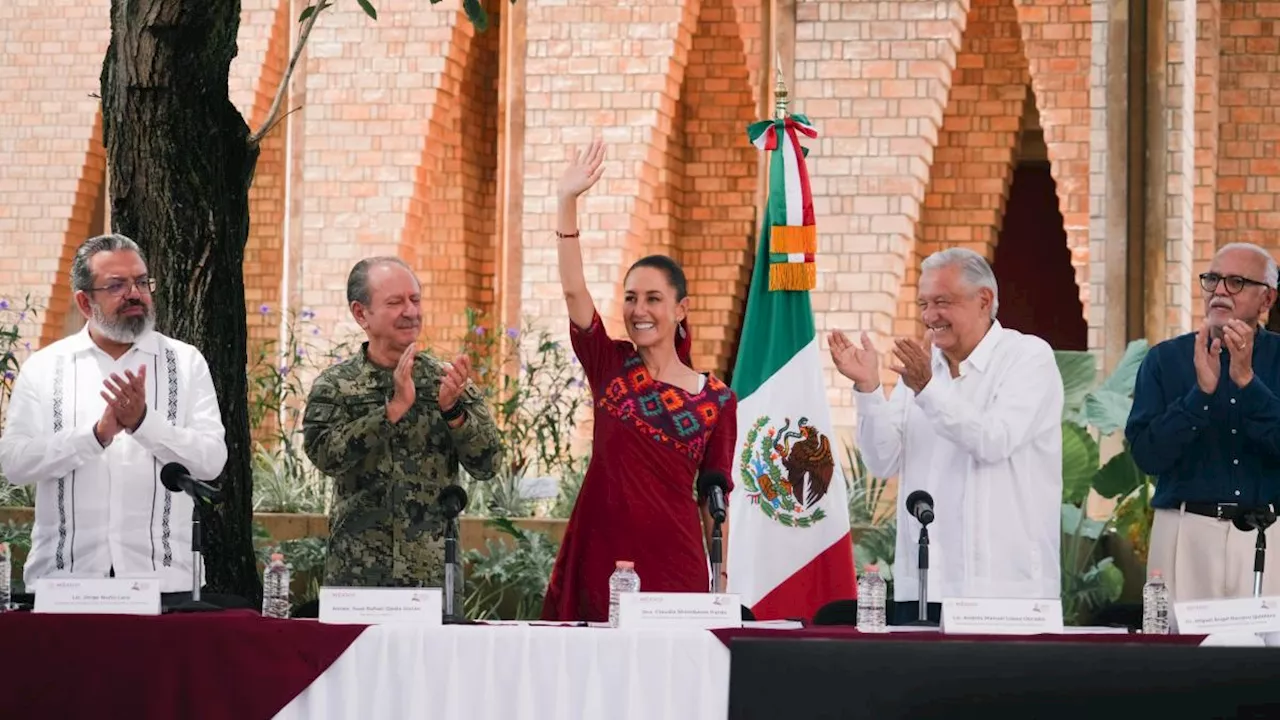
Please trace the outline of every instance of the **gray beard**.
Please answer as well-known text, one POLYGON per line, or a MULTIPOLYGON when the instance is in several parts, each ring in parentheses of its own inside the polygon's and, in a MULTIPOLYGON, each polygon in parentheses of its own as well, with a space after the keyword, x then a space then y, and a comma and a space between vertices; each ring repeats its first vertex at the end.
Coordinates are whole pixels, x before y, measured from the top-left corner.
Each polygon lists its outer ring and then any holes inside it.
POLYGON ((154 314, 152 308, 147 307, 144 315, 135 317, 121 316, 114 319, 108 319, 98 304, 91 304, 92 316, 89 321, 91 328, 106 339, 116 343, 125 344, 132 344, 140 336, 153 329, 154 325, 154 314))

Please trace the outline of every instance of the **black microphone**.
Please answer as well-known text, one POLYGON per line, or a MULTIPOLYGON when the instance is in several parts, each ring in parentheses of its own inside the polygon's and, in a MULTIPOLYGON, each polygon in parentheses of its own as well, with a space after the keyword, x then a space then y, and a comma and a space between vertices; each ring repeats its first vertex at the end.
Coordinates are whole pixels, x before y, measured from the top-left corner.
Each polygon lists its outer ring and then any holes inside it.
POLYGON ((1237 515, 1233 520, 1233 524, 1236 529, 1246 532, 1258 530, 1264 531, 1276 522, 1276 514, 1269 506, 1237 515))
POLYGON ((174 493, 183 492, 195 499, 205 498, 213 502, 219 502, 222 497, 221 489, 210 484, 193 478, 184 466, 175 462, 167 463, 161 470, 160 475, 161 482, 167 490, 174 493))
POLYGON ((909 514, 916 519, 923 525, 927 525, 934 521, 933 499, 928 492, 921 490, 917 490, 910 493, 906 499, 905 504, 909 514))
POLYGON ((468 504, 468 496, 465 490, 459 485, 451 484, 443 487, 439 492, 437 501, 446 519, 455 519, 468 504))
POLYGON ((707 471, 700 474, 698 480, 698 489, 699 497, 704 498, 707 502, 708 511, 715 522, 723 523, 726 515, 726 508, 725 493, 728 488, 728 480, 723 474, 716 471, 707 471))

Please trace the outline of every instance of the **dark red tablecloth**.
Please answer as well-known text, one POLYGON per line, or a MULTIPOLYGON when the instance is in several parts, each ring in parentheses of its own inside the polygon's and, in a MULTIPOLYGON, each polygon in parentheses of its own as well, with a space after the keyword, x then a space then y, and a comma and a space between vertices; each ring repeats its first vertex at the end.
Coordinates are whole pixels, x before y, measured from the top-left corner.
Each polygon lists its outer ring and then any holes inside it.
POLYGON ((724 628, 710 631, 728 648, 733 639, 744 638, 812 639, 836 640, 917 641, 1004 642, 1082 642, 1199 645, 1204 641, 1204 635, 1159 635, 1147 636, 1135 634, 1052 634, 1030 635, 959 635, 925 631, 881 633, 862 633, 851 627, 822 626, 793 630, 766 628, 724 628))
POLYGON ((271 620, 247 610, 152 617, 0 613, 0 716, 6 720, 100 718, 139 720, 268 720, 310 684, 344 652, 366 627, 326 625, 307 620, 271 620))

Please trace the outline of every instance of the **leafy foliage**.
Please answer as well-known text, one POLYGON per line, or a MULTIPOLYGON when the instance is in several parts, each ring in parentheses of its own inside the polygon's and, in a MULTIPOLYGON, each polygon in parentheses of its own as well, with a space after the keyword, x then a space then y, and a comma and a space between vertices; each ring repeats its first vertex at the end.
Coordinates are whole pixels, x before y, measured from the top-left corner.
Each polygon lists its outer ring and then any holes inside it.
MULTIPOLYGON (((890 502, 886 502, 885 493, 889 484, 886 479, 874 477, 868 472, 857 447, 847 441, 844 445, 846 464, 846 485, 848 492, 848 509, 851 527, 859 528, 862 533, 855 546, 855 564, 860 571, 870 564, 878 564, 880 575, 888 584, 892 583, 892 565, 895 559, 897 531, 895 506, 890 502)), ((891 584, 887 591, 892 595, 891 584)))
POLYGON ((486 525, 500 529, 514 540, 514 546, 492 540, 486 541, 486 552, 471 550, 466 553, 466 561, 470 566, 463 604, 467 618, 479 620, 491 619, 528 620, 539 617, 558 547, 546 534, 519 529, 510 519, 498 518, 487 521, 486 525))
MULTIPOLYGON (((34 321, 39 315, 28 294, 19 306, 6 298, 0 298, 0 432, 3 432, 3 424, 15 382, 22 364, 31 352, 30 342, 23 339, 21 324, 34 321)), ((7 506, 34 507, 35 486, 11 486, 0 474, 0 507, 7 506)))
POLYGON ((1099 438, 1110 436, 1124 427, 1132 404, 1133 389, 1138 369, 1149 348, 1144 339, 1130 343, 1114 372, 1098 384, 1095 357, 1088 353, 1060 351, 1056 354, 1064 385, 1062 547, 1062 595, 1065 620, 1070 623, 1084 622, 1089 613, 1116 600, 1121 594, 1125 578, 1111 557, 1097 558, 1100 541, 1118 527, 1129 536, 1147 537, 1151 513, 1132 510, 1136 501, 1148 507, 1151 481, 1136 465, 1127 447, 1100 465, 1099 438), (1090 493, 1118 501, 1118 507, 1104 521, 1087 517, 1086 508, 1090 493))

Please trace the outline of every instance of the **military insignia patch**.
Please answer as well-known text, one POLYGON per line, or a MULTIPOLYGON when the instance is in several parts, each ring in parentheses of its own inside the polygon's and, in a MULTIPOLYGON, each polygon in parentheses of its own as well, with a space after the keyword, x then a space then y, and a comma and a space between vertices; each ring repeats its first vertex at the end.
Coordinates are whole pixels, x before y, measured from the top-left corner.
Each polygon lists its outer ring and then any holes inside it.
POLYGON ((768 416, 760 416, 748 432, 740 454, 739 472, 750 502, 776 522, 789 527, 810 527, 825 518, 826 514, 819 504, 828 491, 834 472, 834 462, 829 438, 812 425, 806 417, 800 417, 793 427, 791 418, 784 418, 781 428, 775 427, 768 416))

